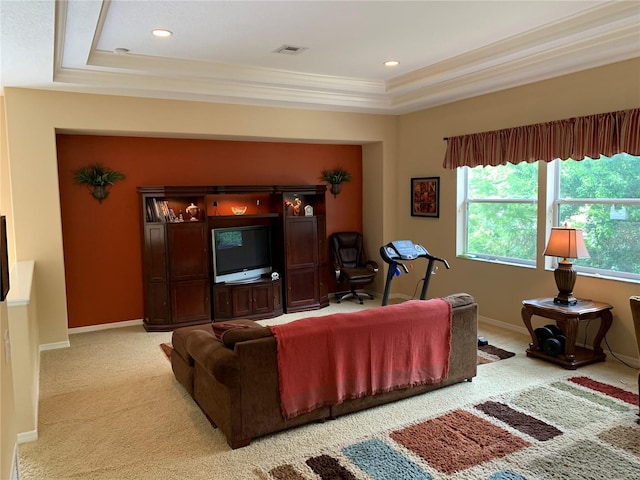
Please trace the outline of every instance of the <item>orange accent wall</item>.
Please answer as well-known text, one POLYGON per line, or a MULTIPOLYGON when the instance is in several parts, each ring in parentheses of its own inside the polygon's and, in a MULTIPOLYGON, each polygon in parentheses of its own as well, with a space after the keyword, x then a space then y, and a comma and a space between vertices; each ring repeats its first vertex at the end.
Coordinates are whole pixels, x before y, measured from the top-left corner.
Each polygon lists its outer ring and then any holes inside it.
POLYGON ((342 166, 353 174, 353 180, 343 185, 342 193, 335 198, 328 192, 326 198, 327 234, 349 230, 362 231, 362 149, 356 145, 339 145, 129 137, 58 134, 57 149, 69 328, 144 318, 143 301, 140 209, 136 187, 146 185, 280 185, 319 184, 320 170, 342 166), (101 204, 90 195, 87 187, 73 183, 73 170, 93 163, 101 163, 108 167, 126 173, 126 179, 115 184, 109 195, 101 204))

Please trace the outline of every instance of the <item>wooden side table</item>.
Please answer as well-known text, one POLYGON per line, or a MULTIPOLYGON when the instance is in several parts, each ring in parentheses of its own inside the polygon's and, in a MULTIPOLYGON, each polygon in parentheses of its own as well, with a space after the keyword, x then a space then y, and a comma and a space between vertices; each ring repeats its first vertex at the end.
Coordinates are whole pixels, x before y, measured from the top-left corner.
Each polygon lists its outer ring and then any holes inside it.
POLYGON ((557 364, 567 369, 574 370, 581 366, 606 360, 606 356, 601 347, 601 343, 612 323, 612 305, 579 298, 576 305, 570 306, 555 304, 552 297, 535 299, 523 300, 521 313, 522 319, 530 334, 532 341, 526 351, 528 357, 540 358, 557 364), (555 320, 557 325, 566 337, 565 352, 556 356, 545 354, 539 345, 531 323, 531 319, 533 315, 555 320), (590 320, 600 317, 600 327, 594 339, 592 350, 575 345, 577 336, 579 322, 590 320))

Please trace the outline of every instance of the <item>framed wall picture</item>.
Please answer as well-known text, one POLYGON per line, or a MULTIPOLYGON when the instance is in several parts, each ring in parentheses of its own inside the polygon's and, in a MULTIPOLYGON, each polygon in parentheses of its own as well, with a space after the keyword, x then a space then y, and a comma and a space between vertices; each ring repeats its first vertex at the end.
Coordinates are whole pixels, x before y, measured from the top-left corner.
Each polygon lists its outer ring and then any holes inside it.
POLYGON ((411 215, 414 216, 439 218, 439 193, 440 195, 439 185, 440 177, 426 177, 422 178, 411 178, 411 215))

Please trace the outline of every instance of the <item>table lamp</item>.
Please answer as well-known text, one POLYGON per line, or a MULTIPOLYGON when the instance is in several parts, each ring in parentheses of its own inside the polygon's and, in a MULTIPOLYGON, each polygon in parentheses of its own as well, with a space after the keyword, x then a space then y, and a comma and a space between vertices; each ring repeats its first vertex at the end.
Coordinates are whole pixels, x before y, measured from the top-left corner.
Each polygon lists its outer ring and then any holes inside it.
POLYGON ((551 228, 551 233, 545 250, 543 255, 562 258, 554 272, 555 281, 559 291, 557 296, 554 299, 554 303, 562 305, 575 305, 578 301, 573 295, 573 289, 577 276, 572 264, 567 258, 588 258, 589 254, 586 248, 583 237, 583 232, 579 229, 569 228, 565 227, 551 228))

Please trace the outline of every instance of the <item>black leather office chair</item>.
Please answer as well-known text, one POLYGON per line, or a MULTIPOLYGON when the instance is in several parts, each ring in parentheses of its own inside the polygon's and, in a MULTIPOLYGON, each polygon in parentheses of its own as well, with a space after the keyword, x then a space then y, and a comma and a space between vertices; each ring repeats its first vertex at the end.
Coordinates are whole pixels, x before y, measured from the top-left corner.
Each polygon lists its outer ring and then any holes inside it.
POLYGON ((348 284, 350 291, 346 292, 336 293, 336 299, 338 303, 347 298, 357 298, 362 305, 364 296, 374 299, 374 295, 367 292, 357 292, 356 290, 373 282, 378 271, 378 266, 376 262, 367 259, 363 247, 363 242, 362 235, 358 232, 338 232, 330 235, 330 242, 333 265, 338 283, 348 284))

